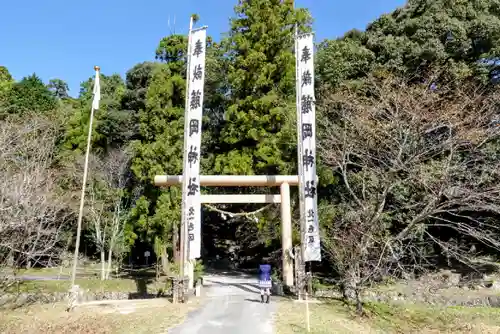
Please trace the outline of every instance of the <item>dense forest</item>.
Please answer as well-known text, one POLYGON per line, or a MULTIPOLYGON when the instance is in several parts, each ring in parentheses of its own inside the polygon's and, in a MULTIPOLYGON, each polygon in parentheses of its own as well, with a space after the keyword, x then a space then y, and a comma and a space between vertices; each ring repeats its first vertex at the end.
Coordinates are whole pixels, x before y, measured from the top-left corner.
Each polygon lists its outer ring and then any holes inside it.
MULTIPOLYGON (((406 5, 371 22, 364 31, 352 30, 340 38, 318 41, 315 59, 320 224, 324 259, 314 270, 356 285, 386 276, 406 277, 443 267, 473 266, 476 262, 498 262, 500 239, 500 87, 500 0, 410 0, 406 5)), ((97 259, 110 268, 117 263, 143 264, 142 254, 147 249, 169 267, 177 256, 181 195, 179 187, 159 188, 152 183, 155 174, 182 175, 182 164, 187 36, 174 34, 160 39, 154 60, 134 65, 123 79, 119 74, 101 75, 101 107, 95 116, 81 255, 97 259)), ((0 258, 1 266, 55 265, 72 260, 94 77, 83 81, 77 98, 70 97, 64 78, 43 82, 36 74, 14 81, 6 67, 0 66, 0 258)), ((238 1, 227 32, 219 42, 208 39, 202 146, 202 174, 297 174, 294 35, 295 24, 303 32, 312 30, 312 19, 307 9, 295 9, 291 0, 238 1)), ((251 266, 267 255, 278 263, 281 255, 279 208, 273 206, 254 215, 227 216, 208 207, 203 207, 203 263, 217 258, 239 266, 251 266)), ((217 205, 219 210, 237 213, 256 211, 259 205, 217 205)), ((294 243, 298 244, 298 195, 293 194, 294 243)), ((202 192, 262 192, 262 189, 209 189, 202 192)))

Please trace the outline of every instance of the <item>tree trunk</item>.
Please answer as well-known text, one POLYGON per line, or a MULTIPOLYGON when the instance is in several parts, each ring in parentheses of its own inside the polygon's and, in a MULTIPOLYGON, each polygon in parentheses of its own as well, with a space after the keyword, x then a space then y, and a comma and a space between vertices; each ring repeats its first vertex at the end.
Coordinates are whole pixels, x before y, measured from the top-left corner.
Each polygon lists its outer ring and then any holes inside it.
POLYGON ((355 302, 356 300, 356 290, 355 283, 351 281, 348 281, 344 282, 342 287, 343 293, 343 297, 346 301, 351 302, 355 302))
POLYGON ((113 254, 111 247, 108 252, 108 264, 106 274, 106 279, 110 279, 110 273, 112 269, 112 252, 113 254))
POLYGON ((100 251, 101 259, 101 280, 105 280, 105 270, 106 266, 105 257, 105 251, 103 250, 100 251))
POLYGON ((343 279, 342 288, 343 292, 343 296, 346 301, 358 304, 359 299, 358 290, 358 285, 360 280, 358 271, 354 268, 349 268, 345 273, 343 279))
POLYGON ((31 261, 29 258, 26 263, 26 268, 27 270, 31 269, 31 261))
POLYGON ((162 251, 161 262, 162 262, 163 274, 164 274, 168 275, 170 270, 169 266, 169 262, 168 255, 166 247, 163 247, 162 251))
POLYGON ((355 268, 350 268, 345 274, 344 281, 342 285, 343 295, 345 302, 354 304, 356 306, 356 310, 359 315, 363 315, 363 306, 360 293, 360 288, 361 288, 360 284, 361 280, 359 271, 357 270, 359 266, 355 266, 355 268))

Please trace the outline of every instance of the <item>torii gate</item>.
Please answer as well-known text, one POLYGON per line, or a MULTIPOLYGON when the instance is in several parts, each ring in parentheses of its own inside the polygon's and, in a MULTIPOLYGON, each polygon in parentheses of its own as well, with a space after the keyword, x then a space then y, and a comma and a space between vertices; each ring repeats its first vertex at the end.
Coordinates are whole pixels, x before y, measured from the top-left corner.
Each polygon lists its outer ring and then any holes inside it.
MULTIPOLYGON (((281 203, 282 245, 282 264, 284 284, 290 287, 294 285, 294 274, 291 254, 292 250, 292 231, 290 201, 290 185, 298 186, 300 178, 299 194, 301 222, 301 248, 299 265, 302 267, 306 261, 321 261, 321 256, 317 207, 316 147, 314 81, 314 61, 313 53, 314 47, 313 34, 309 33, 298 35, 296 27, 295 40, 296 78, 297 132, 298 175, 229 176, 221 175, 200 175, 201 127, 203 111, 203 98, 206 40, 206 26, 193 30, 193 17, 191 17, 188 44, 188 65, 186 69, 187 84, 184 135, 184 164, 182 176, 155 176, 155 186, 166 186, 183 184, 188 186, 190 190, 183 189, 183 211, 181 231, 181 274, 183 278, 186 266, 189 279, 189 288, 193 287, 193 262, 186 261, 187 235, 186 211, 185 205, 196 205, 195 214, 196 228, 199 228, 199 203, 281 203), (253 186, 280 187, 280 195, 199 195, 199 186, 253 186)), ((190 257, 199 257, 199 242, 190 257)))
MULTIPOLYGON (((201 195, 201 203, 224 203, 228 204, 243 203, 281 203, 281 221, 282 263, 283 281, 286 286, 291 287, 294 285, 294 281, 293 260, 290 255, 292 251, 292 229, 290 195, 290 186, 295 186, 299 185, 299 177, 296 175, 253 175, 249 176, 241 175, 200 175, 200 186, 215 186, 238 187, 250 186, 257 187, 280 187, 280 194, 233 194, 201 195)), ((156 175, 153 182, 157 186, 169 186, 182 184, 182 176, 156 175)), ((189 289, 193 287, 193 268, 192 264, 188 264, 189 289)), ((185 227, 181 225, 181 234, 185 227)), ((183 239, 181 236, 181 244, 183 239)))

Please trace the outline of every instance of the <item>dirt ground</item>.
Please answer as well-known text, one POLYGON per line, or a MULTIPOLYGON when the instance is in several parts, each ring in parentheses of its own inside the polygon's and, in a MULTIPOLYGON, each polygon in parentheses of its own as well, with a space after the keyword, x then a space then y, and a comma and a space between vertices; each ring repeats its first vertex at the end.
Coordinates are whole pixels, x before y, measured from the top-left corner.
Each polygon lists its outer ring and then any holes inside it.
POLYGON ((9 311, 1 310, 0 315, 0 333, 19 334, 71 333, 75 334, 86 333, 90 334, 133 333, 167 333, 167 329, 182 322, 187 313, 197 307, 197 303, 175 305, 164 299, 153 299, 151 300, 142 300, 122 301, 101 305, 95 305, 79 306, 71 312, 65 312, 66 304, 38 305, 16 310, 9 311))

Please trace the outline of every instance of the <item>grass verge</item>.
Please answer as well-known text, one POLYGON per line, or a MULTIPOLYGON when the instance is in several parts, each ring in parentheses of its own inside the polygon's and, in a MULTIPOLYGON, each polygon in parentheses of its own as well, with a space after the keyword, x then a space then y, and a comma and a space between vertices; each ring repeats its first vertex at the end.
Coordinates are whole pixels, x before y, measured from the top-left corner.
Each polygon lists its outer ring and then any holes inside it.
MULTIPOLYGON (((166 285, 166 280, 156 281, 154 271, 148 270, 136 270, 133 275, 123 273, 120 275, 113 275, 111 279, 107 280, 100 280, 100 272, 94 268, 88 267, 79 268, 75 283, 85 290, 92 292, 128 292, 132 293, 139 292, 145 294, 156 294, 160 289, 164 289, 166 285)), ((21 270, 16 274, 19 276, 32 277, 37 279, 23 280, 13 285, 5 292, 12 293, 22 293, 26 292, 37 293, 46 293, 67 292, 72 284, 68 278, 71 273, 70 269, 64 268, 62 272, 57 268, 45 268, 43 269, 37 269, 21 270)))
MULTIPOLYGON (((369 303, 364 307, 368 316, 362 317, 357 316, 354 311, 338 301, 324 301, 320 304, 309 303, 311 333, 424 333, 500 333, 500 309, 481 307, 433 307, 426 305, 407 304, 403 305, 392 305, 380 303, 369 303)), ((299 333, 306 333, 306 307, 304 303, 299 303, 288 300, 279 301, 275 322, 276 329, 278 334, 299 333)))
MULTIPOLYGON (((103 281, 96 279, 78 279, 74 282, 83 289, 93 292, 109 291, 112 292, 132 292, 136 290, 136 285, 134 280, 128 279, 112 279, 103 281)), ((69 290, 71 283, 69 280, 46 280, 42 281, 23 281, 11 287, 8 292, 14 293, 19 292, 19 293, 28 292, 50 293, 59 292, 66 292, 69 290)))

